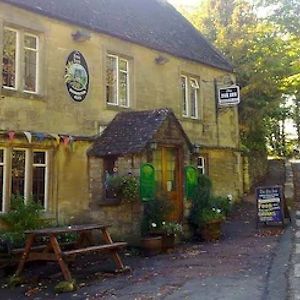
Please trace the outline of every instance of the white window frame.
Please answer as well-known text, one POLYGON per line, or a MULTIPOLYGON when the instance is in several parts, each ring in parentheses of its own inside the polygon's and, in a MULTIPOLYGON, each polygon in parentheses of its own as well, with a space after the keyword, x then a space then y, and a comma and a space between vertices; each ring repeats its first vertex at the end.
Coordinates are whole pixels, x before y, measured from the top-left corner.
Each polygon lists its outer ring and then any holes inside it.
MULTIPOLYGON (((2 31, 7 30, 12 31, 16 33, 16 57, 15 84, 15 88, 3 86, 3 79, 1 85, 4 89, 16 91, 20 90, 25 93, 34 94, 39 94, 40 92, 40 40, 40 36, 31 33, 26 31, 16 29, 9 26, 4 26, 2 31), (32 51, 36 51, 37 55, 36 56, 36 82, 35 91, 29 91, 25 89, 25 81, 20 78, 22 73, 23 79, 25 79, 25 61, 21 64, 21 57, 25 58, 25 49, 32 51), (25 42, 25 36, 30 36, 36 38, 36 49, 25 47, 24 40, 25 42), (22 65, 22 70, 20 69, 22 65), (23 43, 20 42, 23 41, 23 43)), ((2 50, 3 52, 3 47, 2 50)))
POLYGON ((33 167, 43 167, 45 174, 45 190, 43 210, 45 213, 48 209, 49 199, 49 171, 50 151, 46 149, 34 149, 18 147, 14 147, 10 148, 0 147, 0 150, 4 150, 3 163, 0 162, 0 166, 4 166, 3 171, 3 188, 2 211, 0 207, 0 214, 8 211, 9 206, 9 202, 11 198, 12 192, 12 155, 13 151, 25 151, 25 159, 24 194, 24 199, 26 204, 32 195, 33 181, 33 167), (45 164, 34 164, 33 157, 34 152, 45 152, 45 164), (6 192, 9 191, 9 193, 6 192))
POLYGON ((6 181, 7 175, 7 168, 6 164, 7 156, 7 149, 3 148, 0 148, 0 151, 3 151, 3 162, 0 162, 0 166, 4 167, 3 168, 3 177, 2 194, 2 206, 0 209, 0 214, 3 213, 4 213, 7 211, 6 198, 6 185, 7 179, 6 181))
POLYGON ((198 111, 199 91, 200 87, 197 79, 193 77, 190 77, 189 81, 190 95, 189 99, 190 101, 190 105, 191 109, 193 107, 192 102, 194 102, 195 111, 195 115, 192 115, 192 111, 190 111, 190 117, 193 119, 198 119, 199 115, 198 111), (195 92, 194 94, 195 96, 196 97, 192 98, 191 93, 192 90, 196 91, 195 92), (196 85, 194 86, 193 87, 193 82, 196 85))
MULTIPOLYGON (((47 210, 48 206, 48 195, 49 171, 48 173, 49 167, 49 151, 41 149, 33 149, 31 155, 32 153, 32 171, 34 167, 42 167, 46 169, 44 169, 45 175, 45 180, 44 187, 45 191, 44 200, 44 210, 47 210), (35 152, 41 152, 45 153, 45 163, 41 164, 35 164, 33 160, 33 156, 35 152)), ((32 175, 32 180, 33 178, 33 173, 32 175)), ((31 193, 32 195, 32 192, 31 193)))
POLYGON ((206 160, 204 156, 198 156, 197 159, 197 168, 200 172, 202 174, 206 174, 206 168, 205 163, 206 165, 206 160), (200 160, 201 162, 199 165, 200 160))
MULTIPOLYGON (((36 68, 35 73, 36 77, 35 86, 35 91, 30 91, 25 89, 25 84, 24 87, 24 91, 25 93, 38 94, 39 90, 39 80, 40 58, 39 60, 40 54, 40 41, 38 36, 27 32, 24 32, 24 42, 26 36, 32 37, 36 39, 36 49, 28 47, 25 46, 25 42, 24 45, 24 71, 25 69, 25 54, 26 50, 32 51, 36 53, 36 68)), ((25 81, 25 71, 24 73, 24 83, 25 81)))
MULTIPOLYGON (((117 68, 116 72, 117 76, 116 81, 117 88, 116 89, 117 96, 116 103, 108 102, 106 100, 106 104, 112 106, 119 106, 125 108, 129 108, 130 106, 130 78, 129 61, 126 59, 117 55, 115 55, 107 53, 106 55, 106 59, 109 57, 115 58, 116 60, 116 66, 117 68), (120 104, 119 85, 119 73, 121 72, 119 66, 119 60, 121 60, 126 61, 127 65, 127 72, 122 71, 122 73, 126 73, 127 75, 127 105, 122 105, 120 104)), ((107 84, 106 77, 105 79, 105 85, 107 84)))
POLYGON ((182 88, 182 82, 180 79, 181 91, 181 95, 182 115, 183 117, 188 118, 195 119, 195 120, 199 119, 199 98, 200 100, 199 93, 200 89, 199 80, 195 77, 181 74, 181 79, 184 78, 185 82, 186 90, 185 88, 186 106, 186 113, 184 113, 183 109, 184 105, 182 95, 183 97, 182 88), (193 106, 192 103, 194 102, 195 111, 196 115, 192 115, 192 111, 191 110, 193 106), (195 90, 194 97, 193 99, 191 93, 193 89, 195 90))
MULTIPOLYGON (((3 30, 3 34, 5 30, 15 32, 16 34, 16 41, 15 48, 16 46, 15 53, 15 87, 8 87, 3 85, 3 80, 2 78, 1 86, 5 89, 9 90, 13 90, 15 91, 19 89, 19 83, 20 65, 20 32, 17 30, 13 28, 6 26, 4 26, 3 30)), ((2 51, 3 53, 4 46, 4 42, 3 45, 2 51)), ((3 64, 3 60, 1 63, 3 64)))
MULTIPOLYGON (((185 83, 185 94, 184 92, 185 99, 182 98, 182 107, 183 109, 184 107, 184 99, 185 101, 186 109, 186 113, 185 113, 182 108, 182 112, 182 113, 184 117, 189 117, 189 101, 188 84, 188 77, 185 75, 181 75, 181 80, 184 79, 185 83)), ((182 81, 181 83, 180 81, 181 85, 181 93, 182 92, 182 81)), ((180 94, 182 95, 180 96, 183 96, 183 93, 180 94)))

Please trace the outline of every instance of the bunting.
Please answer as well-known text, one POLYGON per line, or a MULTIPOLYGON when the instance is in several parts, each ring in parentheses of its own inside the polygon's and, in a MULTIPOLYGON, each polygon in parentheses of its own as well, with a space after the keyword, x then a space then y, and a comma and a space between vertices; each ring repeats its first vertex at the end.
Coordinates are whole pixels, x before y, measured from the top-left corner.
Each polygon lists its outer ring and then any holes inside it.
POLYGON ((32 136, 31 132, 27 131, 24 131, 24 135, 25 135, 29 143, 31 144, 32 140, 32 136))

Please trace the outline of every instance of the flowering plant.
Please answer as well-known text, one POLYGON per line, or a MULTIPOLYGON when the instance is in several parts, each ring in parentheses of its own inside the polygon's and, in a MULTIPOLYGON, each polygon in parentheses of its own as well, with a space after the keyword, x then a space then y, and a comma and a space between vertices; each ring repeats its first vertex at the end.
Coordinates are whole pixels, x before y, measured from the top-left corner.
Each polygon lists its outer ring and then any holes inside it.
POLYGON ((181 234, 183 232, 183 228, 181 224, 174 222, 162 222, 161 231, 163 234, 168 235, 174 235, 181 234))
POLYGON ((203 208, 199 215, 199 224, 204 225, 214 221, 223 221, 225 220, 225 216, 221 209, 213 207, 205 207, 207 208, 203 208))

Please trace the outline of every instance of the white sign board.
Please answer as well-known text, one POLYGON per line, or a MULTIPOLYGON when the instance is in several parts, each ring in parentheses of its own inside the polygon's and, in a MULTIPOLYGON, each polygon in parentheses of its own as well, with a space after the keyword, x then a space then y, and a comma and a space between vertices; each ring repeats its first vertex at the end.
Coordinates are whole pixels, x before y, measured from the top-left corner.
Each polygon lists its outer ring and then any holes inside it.
POLYGON ((219 88, 218 91, 218 104, 221 106, 236 105, 240 103, 240 90, 239 86, 232 86, 224 88, 219 88))

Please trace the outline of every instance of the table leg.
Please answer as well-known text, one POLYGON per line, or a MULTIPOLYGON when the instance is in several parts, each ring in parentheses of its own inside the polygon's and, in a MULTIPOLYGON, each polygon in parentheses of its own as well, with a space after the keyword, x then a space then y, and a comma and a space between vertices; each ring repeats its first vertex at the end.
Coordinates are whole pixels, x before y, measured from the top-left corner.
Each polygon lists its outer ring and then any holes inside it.
POLYGON ((50 241, 54 252, 57 260, 62 272, 64 277, 66 281, 71 281, 72 279, 72 277, 68 267, 62 258, 61 249, 55 236, 56 235, 51 235, 50 237, 50 241))
POLYGON ((24 252, 23 253, 19 263, 18 266, 17 270, 15 274, 16 277, 20 275, 24 268, 25 263, 28 258, 29 254, 30 251, 35 238, 35 235, 33 234, 29 234, 31 235, 28 235, 26 240, 24 252))
MULTIPOLYGON (((117 250, 113 250, 111 251, 112 255, 114 261, 117 266, 118 270, 122 270, 126 269, 119 255, 117 250)), ((102 228, 104 229, 101 229, 102 233, 104 239, 107 244, 112 244, 113 242, 111 237, 106 228, 102 228)))

